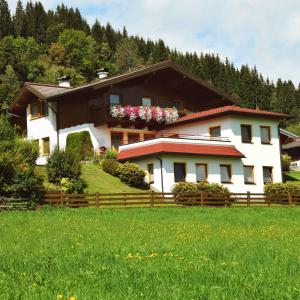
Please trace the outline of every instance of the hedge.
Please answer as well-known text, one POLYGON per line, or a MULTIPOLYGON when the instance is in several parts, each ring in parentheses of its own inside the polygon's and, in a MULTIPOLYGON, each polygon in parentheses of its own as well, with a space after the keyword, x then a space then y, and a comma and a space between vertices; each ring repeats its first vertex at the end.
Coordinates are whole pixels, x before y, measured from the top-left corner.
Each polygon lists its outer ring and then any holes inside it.
POLYGON ((265 195, 267 200, 272 201, 284 202, 288 202, 288 194, 295 195, 300 195, 300 184, 298 183, 274 183, 272 184, 266 184, 264 188, 265 195))
POLYGON ((146 175, 145 171, 136 164, 128 162, 119 165, 118 171, 119 175, 118 175, 122 182, 126 183, 130 186, 140 188, 146 188, 147 184, 145 182, 145 175, 146 175))
POLYGON ((118 176, 119 174, 118 169, 120 165, 120 163, 114 159, 104 159, 102 162, 102 168, 105 172, 110 174, 114 176, 118 176))
POLYGON ((80 132, 72 133, 68 134, 66 142, 66 150, 70 150, 70 149, 76 152, 79 156, 80 160, 83 160, 88 159, 93 157, 93 147, 90 135, 91 134, 87 131, 84 131, 80 132))

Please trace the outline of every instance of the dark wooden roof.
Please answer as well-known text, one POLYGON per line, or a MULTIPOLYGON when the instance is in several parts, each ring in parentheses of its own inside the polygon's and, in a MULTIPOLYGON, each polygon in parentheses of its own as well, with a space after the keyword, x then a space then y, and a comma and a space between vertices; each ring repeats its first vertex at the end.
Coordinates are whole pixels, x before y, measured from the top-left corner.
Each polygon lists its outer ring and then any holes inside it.
POLYGON ((88 89, 98 89, 145 75, 157 72, 157 71, 167 69, 171 69, 181 74, 185 77, 206 88, 212 92, 218 95, 222 98, 234 103, 235 101, 231 96, 214 87, 210 84, 202 79, 196 76, 191 74, 178 65, 173 63, 170 61, 166 61, 159 63, 155 64, 125 73, 105 78, 74 88, 61 87, 57 85, 54 85, 26 82, 20 92, 16 97, 12 103, 9 109, 13 109, 20 99, 24 90, 28 90, 39 98, 43 100, 54 100, 59 97, 71 94, 88 89))

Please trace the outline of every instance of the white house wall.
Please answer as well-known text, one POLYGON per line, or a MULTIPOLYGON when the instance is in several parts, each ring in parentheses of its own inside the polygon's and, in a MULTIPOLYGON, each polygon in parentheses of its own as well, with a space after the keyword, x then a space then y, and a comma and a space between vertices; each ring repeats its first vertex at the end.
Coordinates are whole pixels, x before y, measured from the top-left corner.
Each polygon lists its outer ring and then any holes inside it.
MULTIPOLYGON (((42 144, 42 138, 49 137, 50 145, 50 151, 53 151, 57 144, 56 118, 56 114, 49 108, 48 112, 48 116, 40 118, 31 119, 29 106, 28 105, 26 114, 27 116, 27 139, 32 140, 39 140, 39 145, 41 150, 42 144)), ((47 156, 40 156, 37 161, 37 165, 42 165, 46 164, 47 160, 47 156)), ((50 103, 50 104, 55 110, 55 103, 50 103)))

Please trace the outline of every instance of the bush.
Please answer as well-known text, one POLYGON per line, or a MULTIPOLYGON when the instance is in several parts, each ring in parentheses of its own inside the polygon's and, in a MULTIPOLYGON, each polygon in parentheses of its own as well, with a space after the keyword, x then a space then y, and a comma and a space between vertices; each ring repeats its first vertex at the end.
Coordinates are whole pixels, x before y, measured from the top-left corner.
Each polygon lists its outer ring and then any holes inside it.
POLYGON ((264 188, 265 195, 267 200, 269 201, 273 201, 284 202, 288 203, 288 194, 295 195, 300 195, 300 184, 298 183, 274 183, 270 184, 266 184, 264 188))
POLYGON ((229 191, 228 188, 218 183, 209 183, 205 181, 201 181, 196 184, 197 186, 197 191, 200 192, 209 193, 214 194, 229 195, 229 191))
POLYGON ((282 167, 283 171, 289 171, 292 158, 287 154, 283 154, 282 156, 281 154, 281 159, 282 167))
POLYGON ((39 155, 39 147, 37 143, 27 141, 23 140, 17 140, 16 147, 16 155, 19 156, 25 162, 32 167, 35 166, 36 160, 38 159, 39 155))
POLYGON ((113 148, 109 149, 107 149, 104 155, 104 158, 107 159, 116 159, 118 155, 118 152, 113 148))
POLYGON ((106 172, 114 176, 118 176, 119 174, 119 169, 120 163, 118 162, 114 159, 104 159, 102 162, 102 169, 106 172))
POLYGON ((57 147, 50 156, 47 163, 46 168, 47 173, 49 182, 57 184, 60 184, 61 179, 64 178, 76 179, 80 179, 81 173, 81 169, 80 160, 77 154, 70 150, 59 150, 57 147))
POLYGON ((84 189, 86 186, 85 182, 79 179, 76 179, 62 178, 60 183, 61 185, 61 190, 67 193, 72 194, 72 193, 76 194, 80 194, 84 193, 84 189))
POLYGON ((209 183, 205 181, 202 181, 198 183, 188 182, 180 182, 175 184, 172 188, 172 194, 179 199, 178 202, 193 201, 193 197, 195 200, 194 201, 200 201, 200 196, 197 195, 201 192, 205 193, 209 193, 211 195, 206 195, 206 199, 209 198, 208 201, 211 202, 225 202, 223 203, 219 203, 215 205, 222 205, 227 204, 229 196, 229 190, 221 184, 215 183, 209 183), (197 194, 195 198, 193 194, 197 194), (217 198, 224 198, 224 200, 217 198))
POLYGON ((68 134, 66 142, 66 150, 71 150, 78 154, 80 160, 84 160, 93 157, 93 147, 90 135, 91 134, 87 131, 84 131, 80 132, 72 133, 68 134))
POLYGON ((146 174, 144 170, 140 168, 137 164, 127 162, 123 164, 120 164, 118 170, 120 180, 130 186, 140 188, 146 188, 145 177, 146 174))

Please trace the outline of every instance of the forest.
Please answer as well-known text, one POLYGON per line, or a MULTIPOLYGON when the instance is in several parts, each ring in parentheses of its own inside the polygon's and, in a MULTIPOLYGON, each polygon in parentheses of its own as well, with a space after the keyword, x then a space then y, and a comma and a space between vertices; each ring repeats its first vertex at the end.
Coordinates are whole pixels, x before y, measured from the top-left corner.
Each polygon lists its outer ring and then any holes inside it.
POLYGON ((5 112, 14 97, 22 85, 26 81, 57 84, 57 78, 68 74, 72 78, 71 85, 77 86, 96 79, 96 70, 102 67, 106 67, 110 70, 110 74, 125 72, 143 66, 167 60, 171 60, 180 65, 192 73, 206 80, 216 87, 221 89, 234 97, 240 106, 286 113, 292 116, 291 120, 281 125, 293 132, 300 135, 300 85, 296 87, 291 80, 283 80, 278 78, 276 82, 262 75, 255 66, 243 65, 238 68, 227 58, 223 61, 218 54, 204 53, 181 52, 170 48, 160 39, 155 41, 139 36, 130 35, 125 27, 121 30, 114 29, 110 23, 101 24, 101 16, 90 26, 78 9, 61 4, 53 10, 45 10, 41 2, 30 2, 23 3, 19 0, 15 11, 10 11, 7 0, 0 0, 0 109, 5 112))

